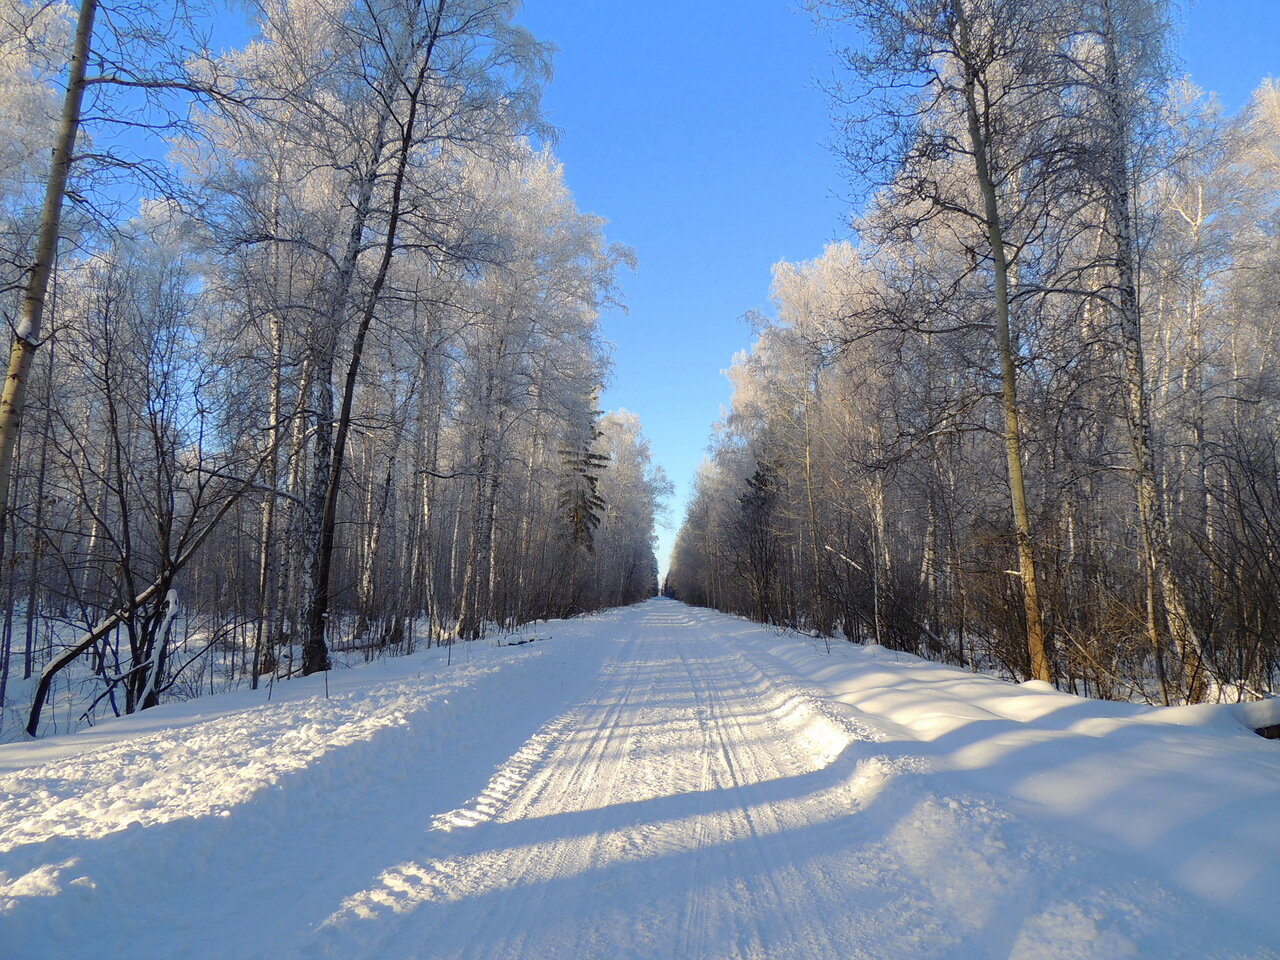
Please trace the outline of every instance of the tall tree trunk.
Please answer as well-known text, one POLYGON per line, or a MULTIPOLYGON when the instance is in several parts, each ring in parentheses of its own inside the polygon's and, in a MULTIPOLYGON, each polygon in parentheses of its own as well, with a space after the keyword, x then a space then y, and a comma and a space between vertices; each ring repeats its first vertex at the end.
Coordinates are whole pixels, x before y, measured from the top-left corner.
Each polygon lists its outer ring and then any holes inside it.
MULTIPOLYGON (((309 419, 304 413, 309 407, 315 369, 312 356, 303 359, 297 380, 295 409, 290 423, 286 458, 286 490, 289 495, 284 504, 283 541, 284 551, 279 560, 276 588, 276 633, 268 643, 279 648, 290 641, 301 620, 305 554, 305 547, 308 542, 304 510, 308 488, 307 473, 307 444, 309 419)), ((284 442, 278 434, 277 440, 284 442)))
MULTIPOLYGON (((340 409, 334 428, 329 475, 325 489, 307 616, 307 635, 304 648, 304 675, 328 668, 329 662, 324 637, 331 599, 329 580, 336 529, 336 509, 353 409, 355 389, 368 333, 381 299, 397 246, 398 227, 403 213, 402 195, 414 146, 421 96, 431 64, 445 0, 438 0, 431 34, 426 41, 413 85, 403 90, 408 103, 408 114, 399 126, 398 156, 386 209, 388 219, 381 245, 381 258, 359 316, 345 377, 340 409)), ((353 225, 350 264, 352 275, 370 205, 374 183, 382 161, 385 127, 392 120, 389 103, 380 114, 366 180, 362 186, 361 203, 364 212, 353 225)), ((345 305, 348 296, 344 290, 339 303, 345 305)), ((341 305, 333 316, 340 317, 343 309, 341 305)))
MULTIPOLYGON (((1025 489, 1021 448, 1021 430, 1015 365, 1010 326, 1009 271, 998 199, 990 168, 990 150, 982 125, 978 100, 978 77, 966 62, 964 84, 969 142, 984 208, 984 220, 992 258, 996 314, 996 343, 1000 373, 1004 439, 1009 492, 1015 529, 1020 582, 1022 586, 1030 676, 1049 683, 1052 678, 1047 651, 1046 632, 1040 600, 1033 537, 1025 489)), ((955 4, 961 23, 961 34, 967 35, 960 4, 955 4)))
POLYGON ((306 561, 307 603, 303 621, 302 674, 307 675, 329 669, 330 663, 326 638, 328 612, 330 564, 333 545, 331 531, 326 537, 327 495, 333 471, 333 354, 327 348, 316 362, 312 387, 314 426, 313 430, 312 475, 305 511, 306 540, 309 550, 306 561))
POLYGON ((814 619, 812 626, 824 634, 829 632, 831 625, 830 611, 822 587, 821 561, 814 478, 813 451, 813 417, 812 406, 817 401, 818 379, 815 374, 806 386, 803 409, 804 421, 804 469, 807 521, 810 611, 814 619))
POLYGON ((497 548, 497 501, 502 476, 500 452, 502 448, 506 407, 500 403, 497 415, 498 456, 494 458, 495 467, 490 473, 487 484, 486 499, 486 511, 483 527, 483 538, 481 551, 486 558, 486 588, 481 611, 482 620, 497 620, 496 613, 498 563, 497 548))
MULTIPOLYGON (((81 0, 60 121, 53 148, 33 260, 26 279, 18 322, 15 328, 6 380, 0 395, 0 506, 7 503, 13 469, 14 451, 24 412, 25 392, 31 364, 40 342, 45 300, 57 253, 61 216, 67 181, 79 129, 97 0, 81 0)), ((7 515, 0 509, 0 552, 3 548, 7 515)))
MULTIPOLYGON (((257 611, 253 657, 251 668, 251 689, 257 689, 265 652, 273 634, 271 627, 273 616, 270 600, 270 587, 277 565, 277 551, 274 544, 276 507, 276 491, 279 480, 278 457, 273 455, 265 467, 264 484, 268 489, 260 517, 259 562, 257 589, 257 611)), ((268 318, 272 341, 272 368, 269 403, 270 443, 272 448, 278 449, 283 426, 280 421, 282 400, 283 330, 273 311, 268 318)))
POLYGON ((1192 624, 1183 592, 1173 570, 1171 539, 1156 471, 1144 362, 1136 248, 1133 233, 1134 218, 1130 188, 1130 128, 1123 100, 1115 20, 1110 0, 1101 0, 1105 83, 1104 94, 1108 126, 1106 140, 1108 148, 1105 190, 1116 274, 1119 331, 1126 398, 1126 420, 1134 464, 1135 489, 1146 567, 1159 587, 1169 628, 1182 664, 1185 695, 1193 702, 1203 697, 1203 646, 1192 624))
MULTIPOLYGON (((362 619, 371 619, 375 608, 377 576, 377 561, 394 499, 395 479, 400 447, 405 427, 405 418, 401 417, 394 428, 393 435, 390 441, 385 472, 381 484, 370 483, 370 518, 369 533, 366 541, 358 589, 359 600, 362 619)), ((382 611, 386 616, 398 609, 402 600, 382 611)), ((397 406, 394 391, 390 402, 393 408, 397 406)), ((416 389, 411 384, 410 394, 416 389)))
POLYGON ((31 540, 31 554, 25 615, 25 632, 23 678, 29 680, 34 670, 34 658, 36 614, 40 603, 40 562, 47 541, 44 522, 49 453, 52 430, 54 349, 51 344, 47 355, 48 363, 45 386, 45 407, 35 493, 36 501, 34 522, 31 540))

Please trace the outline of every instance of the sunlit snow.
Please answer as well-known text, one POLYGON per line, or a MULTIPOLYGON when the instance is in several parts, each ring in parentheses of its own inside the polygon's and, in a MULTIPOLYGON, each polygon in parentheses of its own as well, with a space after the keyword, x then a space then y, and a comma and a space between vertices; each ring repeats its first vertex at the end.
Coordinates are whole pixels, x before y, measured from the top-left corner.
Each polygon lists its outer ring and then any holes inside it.
POLYGON ((327 700, 320 679, 293 682, 274 692, 240 693, 159 708, 74 736, 0 747, 0 952, 11 957, 671 958, 1276 957, 1280 934, 1274 891, 1280 888, 1280 744, 1253 736, 1230 707, 1157 709, 1080 700, 1036 684, 1006 684, 879 649, 824 643, 664 599, 538 628, 549 641, 514 647, 468 644, 449 666, 437 650, 333 675, 327 700))

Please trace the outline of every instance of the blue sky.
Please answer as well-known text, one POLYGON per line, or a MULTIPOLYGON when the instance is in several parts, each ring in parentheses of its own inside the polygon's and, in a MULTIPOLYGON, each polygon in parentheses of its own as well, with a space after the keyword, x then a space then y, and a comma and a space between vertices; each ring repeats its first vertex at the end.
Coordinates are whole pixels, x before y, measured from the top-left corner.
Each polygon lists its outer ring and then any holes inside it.
MULTIPOLYGON (((560 48, 543 106, 562 134, 556 149, 580 208, 608 218, 607 236, 634 248, 639 268, 620 279, 628 313, 612 312, 604 317, 604 335, 614 343, 614 375, 602 401, 607 408, 626 407, 640 415, 655 456, 676 485, 668 527, 659 530, 659 561, 663 569, 697 468, 730 389, 721 372, 752 339, 741 318, 748 309, 767 309, 771 264, 817 256, 825 243, 843 236, 850 207, 839 165, 826 147, 831 135, 828 106, 818 82, 833 69, 827 40, 789 0, 526 0, 519 19, 539 38, 560 48)), ((1280 0, 1205 0, 1182 11, 1179 47, 1185 69, 1200 86, 1216 91, 1229 111, 1239 108, 1264 76, 1280 74, 1280 0)))

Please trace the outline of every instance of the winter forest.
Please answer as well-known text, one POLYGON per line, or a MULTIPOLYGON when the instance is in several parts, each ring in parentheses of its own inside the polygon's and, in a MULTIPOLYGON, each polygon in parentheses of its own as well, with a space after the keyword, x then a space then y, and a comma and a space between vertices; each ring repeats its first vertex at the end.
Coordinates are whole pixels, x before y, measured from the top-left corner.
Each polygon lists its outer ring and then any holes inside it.
POLYGON ((818 258, 774 266, 771 310, 749 315, 754 345, 731 361, 731 400, 714 430, 661 585, 654 529, 673 490, 634 412, 601 409, 613 358, 600 315, 625 307, 618 280, 637 258, 575 204, 540 97, 552 76, 553 48, 523 28, 515 0, 254 0, 234 10, 191 2, 0 0, 0 310, 11 333, 8 374, 0 401, 0 738, 65 732, 167 702, 286 681, 389 655, 496 636, 524 624, 630 604, 658 593, 780 627, 884 647, 1091 697, 1165 705, 1255 698, 1275 691, 1280 670, 1280 339, 1280 85, 1263 79, 1246 108, 1229 112, 1180 73, 1165 0, 810 0, 804 11, 831 40, 826 87, 854 218, 818 258))
POLYGON ((0 393, 0 960, 316 960, 1280 960, 1280 95, 1277 0, 62 0, 0 0, 0 309, 9 363, 0 393))
POLYGON ((862 41, 844 48, 832 92, 841 120, 837 140, 853 183, 869 192, 851 241, 833 244, 811 262, 778 264, 772 278, 776 317, 759 317, 756 344, 732 364, 732 405, 719 425, 676 545, 666 592, 684 601, 1023 678, 1036 678, 1082 695, 1165 704, 1255 697, 1275 689, 1280 653, 1280 383, 1276 375, 1280 267, 1280 86, 1264 79, 1245 110, 1227 116, 1211 95, 1180 78, 1170 47, 1172 5, 1154 0, 835 0, 811 5, 832 29, 854 29, 862 41))
POLYGON ((210 33, 223 11, 179 4, 0 2, 0 113, 10 134, 0 146, 0 306, 14 337, 0 417, 1 717, 5 730, 64 731, 161 702, 327 670, 334 655, 357 659, 472 638, 503 626, 632 602, 658 592, 652 524, 668 485, 633 414, 596 408, 610 359, 596 324, 632 254, 604 239, 601 220, 575 209, 538 108, 551 52, 513 21, 517 4, 492 0, 273 0, 250 4, 254 39, 214 55, 210 33))

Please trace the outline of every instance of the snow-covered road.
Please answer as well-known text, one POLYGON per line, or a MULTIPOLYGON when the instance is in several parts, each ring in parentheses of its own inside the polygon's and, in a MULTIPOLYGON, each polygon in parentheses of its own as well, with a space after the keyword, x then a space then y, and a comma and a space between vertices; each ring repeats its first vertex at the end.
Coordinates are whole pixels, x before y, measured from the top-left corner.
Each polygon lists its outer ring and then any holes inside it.
POLYGON ((0 747, 0 957, 336 957, 585 960, 589 958, 877 958, 1276 957, 1280 746, 1214 723, 1156 722, 1133 707, 1082 702, 1031 686, 1005 685, 888 653, 822 644, 661 599, 632 608, 537 628, 545 642, 502 648, 468 645, 447 669, 438 650, 335 675, 328 700, 318 679, 292 683, 270 703, 249 692, 163 708, 74 737, 0 747), (1123 816, 1133 800, 1187 781, 1165 817, 1158 805, 1131 811, 1135 823, 1180 828, 1179 797, 1191 796, 1203 815, 1184 831, 1150 843, 1123 816), (1085 788, 1092 759, 1110 800, 1103 804, 1085 788), (1201 771, 1217 797, 1205 802, 1189 771, 1201 771), (1209 876, 1181 872, 1198 856, 1209 876), (1271 822, 1270 841, 1249 826, 1271 822), (1153 746, 1176 759, 1149 758, 1153 746))

